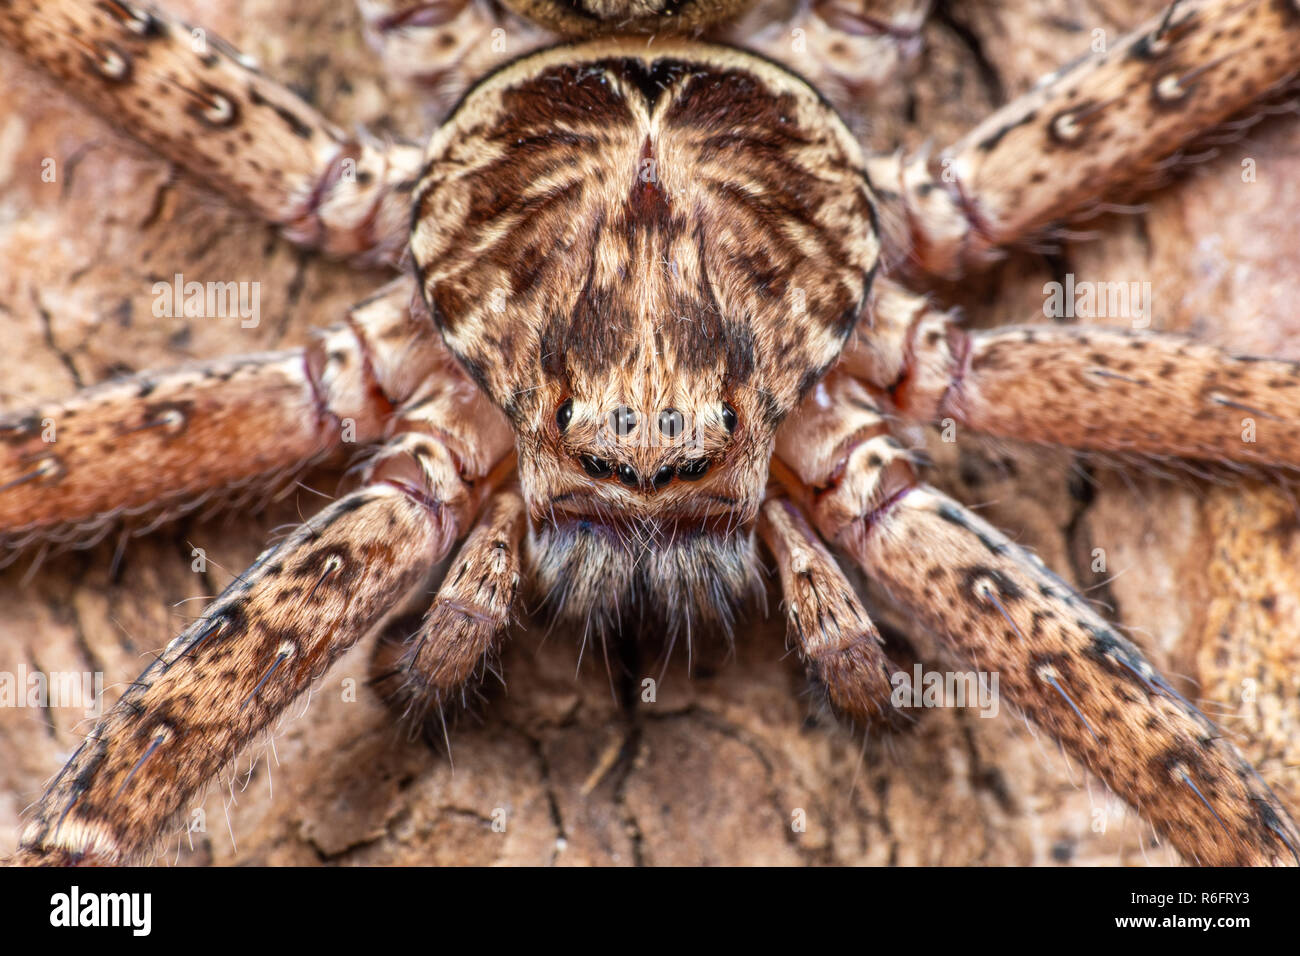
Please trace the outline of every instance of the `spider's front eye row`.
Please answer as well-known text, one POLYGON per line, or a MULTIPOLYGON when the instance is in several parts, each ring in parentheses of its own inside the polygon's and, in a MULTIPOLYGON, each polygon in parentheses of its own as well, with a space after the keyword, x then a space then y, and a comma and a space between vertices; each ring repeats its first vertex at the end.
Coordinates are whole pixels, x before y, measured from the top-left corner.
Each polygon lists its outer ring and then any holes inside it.
MULTIPOLYGON (((609 461, 588 455, 579 456, 579 461, 587 475, 594 479, 603 479, 615 474, 621 483, 630 488, 637 488, 640 483, 640 477, 633 467, 625 463, 616 465, 609 461)), ((706 457, 683 462, 675 468, 667 465, 660 467, 652 477, 651 484, 657 490, 667 485, 676 477, 689 481, 700 480, 709 470, 710 462, 706 457)))
POLYGON ((707 458, 700 458, 684 462, 678 466, 676 473, 679 478, 688 481, 695 481, 703 478, 709 469, 710 463, 707 458))
POLYGON ((580 462, 586 473, 591 477, 597 479, 601 479, 607 477, 613 473, 613 467, 610 462, 587 455, 579 457, 580 462))

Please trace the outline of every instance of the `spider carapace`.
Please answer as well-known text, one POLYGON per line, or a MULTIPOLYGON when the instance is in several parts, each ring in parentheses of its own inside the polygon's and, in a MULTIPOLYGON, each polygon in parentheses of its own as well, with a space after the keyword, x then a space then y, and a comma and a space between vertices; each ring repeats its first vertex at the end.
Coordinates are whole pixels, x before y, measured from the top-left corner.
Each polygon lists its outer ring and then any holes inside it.
POLYGON ((465 95, 425 146, 351 137, 231 49, 152 10, 116 0, 8 0, 0 5, 0 39, 172 160, 276 224, 290 241, 402 274, 302 347, 132 376, 0 419, 0 562, 32 544, 77 546, 133 515, 164 521, 223 491, 277 483, 353 441, 372 445, 359 484, 265 551, 132 681, 34 807, 16 858, 20 862, 110 862, 140 858, 191 799, 361 637, 377 631, 375 684, 419 727, 493 669, 524 583, 580 638, 655 619, 673 633, 730 628, 766 563, 779 574, 792 641, 831 704, 859 726, 887 726, 897 668, 828 543, 859 567, 916 626, 942 636, 953 660, 999 675, 1002 696, 1125 799, 1189 859, 1212 863, 1295 862, 1300 838, 1288 811, 1227 737, 1148 663, 1136 646, 1037 557, 918 476, 910 453, 891 433, 900 419, 1116 455, 1195 459, 1246 469, 1300 468, 1300 363, 1244 356, 1145 329, 1054 325, 968 330, 911 285, 978 267, 1006 248, 1161 176, 1204 136, 1293 88, 1300 65, 1300 9, 1293 0, 1183 1, 999 110, 939 156, 866 155, 822 94, 850 104, 863 83, 842 74, 851 38, 881 26, 854 1, 797 5, 800 37, 828 52, 792 63, 784 43, 729 33, 744 1, 522 0, 436 4, 379 18, 391 26, 442 16, 450 26, 430 51, 432 73, 465 95), (413 632, 386 629, 447 556, 447 571, 413 632), (504 32, 507 21, 523 56, 456 39, 504 32), (1242 440, 1242 414, 1258 423, 1258 437, 1242 440))

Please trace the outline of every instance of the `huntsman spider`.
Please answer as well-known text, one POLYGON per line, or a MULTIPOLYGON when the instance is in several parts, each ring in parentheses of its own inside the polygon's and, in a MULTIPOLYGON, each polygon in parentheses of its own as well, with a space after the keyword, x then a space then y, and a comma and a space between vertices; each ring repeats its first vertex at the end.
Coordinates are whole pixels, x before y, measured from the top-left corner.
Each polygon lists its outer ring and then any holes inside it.
POLYGON ((729 635, 762 593, 765 572, 779 579, 791 642, 828 708, 871 737, 905 732, 895 693, 911 671, 869 615, 864 582, 910 627, 937 636, 950 662, 995 676, 1006 703, 1126 802, 1188 861, 1214 865, 1296 863, 1300 836, 1289 812, 1231 740, 1091 601, 973 510, 924 480, 917 425, 1134 461, 1185 462, 1239 482, 1300 467, 1300 362, 1243 356, 1160 330, 1043 322, 975 329, 939 303, 943 288, 1099 209, 1147 191, 1211 136, 1238 129, 1292 95, 1300 61, 1300 5, 1294 0, 1180 1, 1000 107, 949 147, 922 152, 869 152, 859 135, 872 95, 915 37, 926 4, 853 0, 784 4, 755 0, 480 0, 360 4, 385 56, 432 91, 440 120, 426 144, 349 133, 215 36, 144 5, 113 0, 0 0, 0 42, 186 173, 274 225, 289 243, 392 276, 304 346, 128 375, 0 418, 0 559, 84 545, 115 529, 174 520, 231 489, 278 487, 317 461, 365 448, 356 487, 305 519, 242 572, 127 686, 29 812, 14 863, 118 863, 144 859, 202 791, 356 643, 373 634, 372 682, 406 725, 438 739, 481 681, 496 678, 502 645, 523 605, 584 646, 729 635))

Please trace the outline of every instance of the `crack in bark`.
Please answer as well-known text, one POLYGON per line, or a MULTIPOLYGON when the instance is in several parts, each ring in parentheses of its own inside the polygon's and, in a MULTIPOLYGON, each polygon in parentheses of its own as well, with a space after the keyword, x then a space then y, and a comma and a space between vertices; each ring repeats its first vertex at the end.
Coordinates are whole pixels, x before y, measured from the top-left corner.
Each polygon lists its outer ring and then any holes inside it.
POLYGON ((528 744, 533 755, 539 765, 539 773, 548 807, 552 824, 556 832, 548 865, 555 866, 562 851, 561 841, 567 845, 568 836, 554 785, 552 770, 541 739, 520 727, 507 722, 505 726, 520 735, 528 744))
POLYGON ((52 317, 42 301, 38 292, 34 288, 31 293, 33 304, 41 320, 44 338, 47 345, 58 358, 64 367, 76 388, 80 389, 85 387, 83 380, 70 354, 59 346, 54 338, 52 317))
MULTIPOLYGON (((46 674, 47 695, 46 699, 40 706, 42 721, 46 728, 47 737, 54 741, 58 740, 57 730, 49 703, 48 694, 49 678, 46 674)), ((45 673, 32 650, 27 648, 27 657, 32 673, 45 673)), ((16 693, 26 695, 26 688, 15 687, 16 693)))
POLYGON ((615 806, 618 810, 631 844, 631 851, 634 868, 647 866, 645 847, 644 832, 627 800, 626 789, 641 753, 643 735, 640 726, 633 725, 625 742, 625 750, 628 755, 626 761, 621 758, 617 768, 619 772, 613 789, 615 806))

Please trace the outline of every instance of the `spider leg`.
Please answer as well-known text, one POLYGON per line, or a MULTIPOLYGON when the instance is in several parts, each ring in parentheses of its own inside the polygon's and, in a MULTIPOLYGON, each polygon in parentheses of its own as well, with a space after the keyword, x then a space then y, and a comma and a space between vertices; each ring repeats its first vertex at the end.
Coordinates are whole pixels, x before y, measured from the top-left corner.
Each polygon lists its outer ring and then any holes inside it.
POLYGON ((494 423, 491 407, 470 386, 427 319, 410 312, 412 286, 400 279, 350 313, 345 324, 318 333, 307 348, 239 357, 167 371, 145 373, 85 390, 67 399, 0 418, 0 565, 35 541, 83 546, 122 518, 166 520, 239 491, 272 491, 307 464, 347 442, 369 442, 382 438, 393 409, 430 390, 458 385, 465 402, 463 414, 494 423))
POLYGON ((1079 60, 1044 78, 1037 88, 992 114, 959 142, 937 156, 878 157, 868 167, 886 208, 881 220, 894 258, 931 275, 954 276, 997 255, 999 247, 1031 238, 1054 223, 1081 215, 1102 199, 1122 199, 1148 189, 1189 158, 1186 151, 1257 102, 1284 91, 1300 70, 1300 7, 1292 0, 1182 0, 1109 46, 1106 52, 1079 60))
POLYGON ((850 411, 866 417, 869 395, 846 376, 832 373, 777 433, 778 476, 804 500, 819 533, 845 551, 911 615, 946 639, 955 656, 984 672, 998 675, 1001 693, 1140 812, 1189 860, 1218 865, 1300 862, 1300 834, 1290 816, 1223 733, 1173 689, 1128 641, 1036 557, 950 498, 915 480, 906 451, 889 435, 883 417, 847 440, 833 419, 850 411))
POLYGON ((432 91, 439 115, 448 111, 472 82, 507 61, 557 41, 561 38, 498 4, 480 0, 356 0, 371 43, 379 51, 386 69, 392 74, 409 78, 432 91))
POLYGON ((349 137, 293 92, 263 76, 249 60, 212 35, 123 0, 12 0, 0 6, 0 40, 67 85, 81 99, 184 168, 281 228, 290 241, 363 262, 395 263, 405 248, 411 189, 421 166, 422 149, 408 144, 380 144, 349 137))
MULTIPOLYGON (((449 447, 457 442, 420 431, 405 431, 383 447, 367 469, 363 488, 338 500, 260 556, 183 633, 173 640, 105 715, 35 807, 34 819, 24 831, 16 863, 116 863, 137 857, 151 846, 165 822, 257 736, 346 649, 376 626, 425 576, 469 524, 508 459, 509 443, 490 430, 476 456, 464 458, 449 447)), ((454 431, 468 435, 472 422, 451 423, 454 431)))
POLYGON ((783 591, 790 631, 796 640, 813 684, 823 689, 832 707, 858 725, 869 729, 894 722, 898 712, 891 709, 891 674, 898 670, 883 653, 880 635, 840 567, 791 500, 781 497, 769 499, 761 510, 757 531, 776 560, 783 591))
POLYGON ((951 315, 931 307, 924 299, 883 280, 877 284, 872 327, 859 329, 844 353, 843 368, 888 392, 899 412, 934 423, 945 420, 1004 437, 1099 451, 1237 462, 1253 465, 1300 467, 1300 361, 1237 356, 1174 334, 1136 330, 1047 325, 1011 327, 966 332, 957 327, 951 315))
POLYGON ((517 489, 509 488, 497 492, 487 503, 477 525, 462 545, 439 588, 436 598, 416 632, 401 640, 385 634, 376 645, 372 666, 376 686, 413 733, 424 727, 439 737, 446 729, 445 709, 452 705, 467 706, 465 695, 472 681, 495 669, 495 658, 509 623, 520 580, 520 543, 525 523, 525 505, 517 489))

